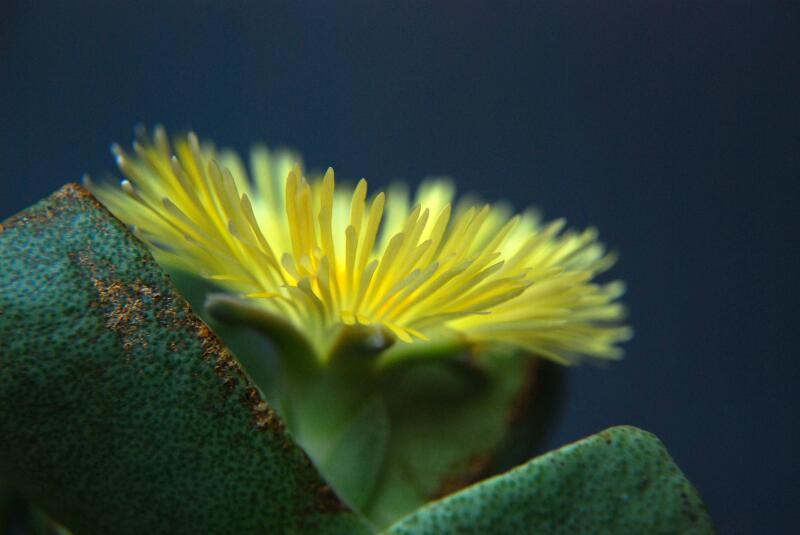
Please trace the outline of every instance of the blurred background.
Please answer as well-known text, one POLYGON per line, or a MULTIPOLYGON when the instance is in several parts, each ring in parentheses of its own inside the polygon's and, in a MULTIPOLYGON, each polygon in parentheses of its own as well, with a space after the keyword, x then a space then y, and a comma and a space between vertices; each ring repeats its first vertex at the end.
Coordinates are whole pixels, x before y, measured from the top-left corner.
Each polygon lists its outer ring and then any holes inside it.
POLYGON ((175 132, 191 128, 220 144, 246 150, 255 140, 297 148, 311 167, 334 166, 339 177, 366 177, 379 187, 398 177, 414 183, 428 175, 451 175, 462 190, 475 192, 489 200, 510 199, 517 209, 538 205, 549 218, 564 216, 575 226, 598 225, 603 239, 622 256, 612 274, 626 281, 635 339, 627 345, 627 359, 603 368, 587 365, 569 371, 567 407, 549 443, 552 448, 616 424, 632 424, 656 433, 701 493, 721 533, 788 533, 796 530, 796 508, 800 499, 797 418, 800 367, 796 340, 798 251, 795 226, 800 188, 800 9, 787 2, 318 2, 96 1, 68 2, 0 0, 0 219, 11 215, 87 172, 97 177, 114 170, 109 143, 130 143, 135 123, 162 123, 175 132))

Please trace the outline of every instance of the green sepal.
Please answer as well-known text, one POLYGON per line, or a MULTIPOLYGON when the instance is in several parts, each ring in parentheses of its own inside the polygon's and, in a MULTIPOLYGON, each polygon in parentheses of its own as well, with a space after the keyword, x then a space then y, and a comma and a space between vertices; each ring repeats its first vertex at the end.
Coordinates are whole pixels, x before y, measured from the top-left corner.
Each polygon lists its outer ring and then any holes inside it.
POLYGON ((371 532, 366 523, 339 500, 228 351, 191 310, 153 260, 148 250, 82 188, 71 184, 30 209, 2 223, 0 233, 0 478, 78 535, 114 533, 229 533, 358 534, 371 532))
POLYGON ((684 534, 714 534, 713 525, 697 492, 675 464, 660 441, 653 434, 631 427, 615 427, 539 457, 506 473, 481 482, 426 506, 402 519, 385 531, 384 535, 487 535, 528 534, 547 535, 589 533, 597 535, 684 534))
POLYGON ((500 348, 488 349, 474 348, 466 355, 461 348, 451 359, 439 356, 427 362, 422 358, 405 361, 404 365, 388 367, 380 389, 386 403, 391 425, 391 434, 386 456, 385 472, 365 513, 378 525, 385 526, 428 502, 473 482, 485 475, 485 470, 500 452, 510 427, 519 423, 516 412, 524 398, 530 394, 527 389, 533 376, 527 372, 537 365, 531 356, 500 348))
POLYGON ((339 432, 329 438, 326 451, 320 454, 319 460, 320 470, 331 481, 341 482, 337 487, 337 492, 352 505, 360 510, 364 509, 372 495, 382 474, 390 432, 390 425, 387 411, 381 398, 376 396, 363 405, 343 427, 339 432))
POLYGON ((260 333, 274 344, 277 350, 284 358, 284 363, 287 367, 287 372, 294 376, 300 377, 312 374, 317 371, 319 362, 314 350, 303 335, 287 320, 276 315, 257 305, 242 299, 223 293, 212 293, 207 296, 205 301, 204 310, 212 320, 227 326, 241 326, 250 328, 260 333))

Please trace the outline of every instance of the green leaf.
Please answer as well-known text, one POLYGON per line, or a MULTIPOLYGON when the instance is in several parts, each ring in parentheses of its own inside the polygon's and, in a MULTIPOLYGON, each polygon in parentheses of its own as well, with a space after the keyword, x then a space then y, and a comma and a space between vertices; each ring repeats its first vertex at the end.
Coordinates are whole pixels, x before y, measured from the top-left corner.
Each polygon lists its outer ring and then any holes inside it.
POLYGON ((363 520, 345 508, 285 430, 281 421, 218 339, 194 314, 154 262, 148 250, 82 188, 71 185, 0 226, 0 477, 78 535, 97 533, 290 533, 357 534, 370 532, 363 520))
POLYGON ((698 494, 654 435, 632 427, 615 427, 537 458, 511 471, 487 480, 426 506, 401 520, 386 531, 385 535, 514 534, 569 534, 584 533, 618 535, 635 534, 710 534, 715 530, 698 494))

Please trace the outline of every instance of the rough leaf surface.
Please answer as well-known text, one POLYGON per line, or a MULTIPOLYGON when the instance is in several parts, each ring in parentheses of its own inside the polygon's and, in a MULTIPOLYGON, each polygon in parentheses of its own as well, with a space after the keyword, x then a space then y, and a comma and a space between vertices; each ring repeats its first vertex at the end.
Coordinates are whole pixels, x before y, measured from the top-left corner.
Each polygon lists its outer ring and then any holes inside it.
POLYGON ((710 519, 697 493, 673 461, 661 443, 654 435, 632 427, 615 427, 537 458, 522 466, 426 506, 403 519, 386 531, 386 535, 515 534, 692 534, 708 534, 714 532, 710 519))
POLYGON ((361 520, 344 507, 282 427, 282 422, 265 402, 212 332, 197 318, 141 244, 81 187, 72 185, 0 225, 0 477, 25 494, 78 535, 98 533, 329 533, 356 534, 369 532, 361 520))

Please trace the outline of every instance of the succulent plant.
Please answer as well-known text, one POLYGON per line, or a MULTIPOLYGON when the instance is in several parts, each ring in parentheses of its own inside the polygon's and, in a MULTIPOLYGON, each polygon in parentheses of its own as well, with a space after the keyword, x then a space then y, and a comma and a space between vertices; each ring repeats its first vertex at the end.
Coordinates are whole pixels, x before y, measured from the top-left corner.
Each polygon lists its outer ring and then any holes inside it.
POLYGON ((0 449, 0 521, 15 514, 7 496, 24 496, 31 504, 32 531, 69 530, 74 533, 388 533, 707 533, 714 530, 698 495, 653 435, 631 427, 618 427, 528 460, 554 412, 560 365, 586 358, 617 358, 630 330, 623 325, 622 283, 598 284, 591 279, 614 263, 591 231, 561 233, 562 222, 542 226, 532 212, 511 219, 504 207, 451 205, 452 189, 446 182, 432 182, 418 192, 418 205, 409 210, 407 196, 396 189, 367 201, 366 182, 336 190, 332 171, 307 181, 292 155, 257 149, 252 158, 253 181, 235 154, 201 145, 193 134, 170 143, 160 128, 151 139, 142 136, 132 157, 115 146, 119 165, 126 177, 120 189, 102 184, 70 185, 2 224, 0 235, 0 449))

